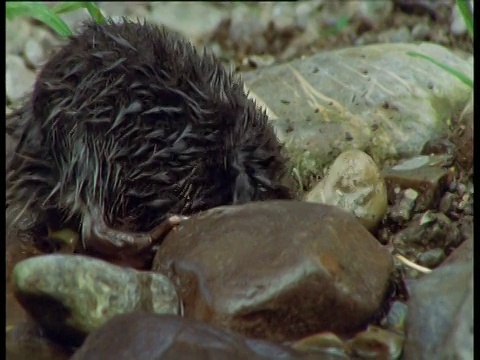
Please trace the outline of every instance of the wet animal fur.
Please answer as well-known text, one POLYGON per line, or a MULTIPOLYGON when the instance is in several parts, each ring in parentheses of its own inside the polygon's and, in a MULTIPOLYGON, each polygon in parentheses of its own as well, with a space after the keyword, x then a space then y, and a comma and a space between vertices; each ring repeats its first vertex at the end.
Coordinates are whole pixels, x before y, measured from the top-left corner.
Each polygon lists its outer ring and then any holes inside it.
POLYGON ((7 171, 7 208, 19 215, 29 211, 37 217, 35 227, 49 210, 59 212, 63 222, 74 220, 80 231, 82 224, 98 221, 100 214, 108 226, 135 231, 149 231, 170 214, 190 214, 220 205, 245 203, 249 201, 291 197, 289 190, 279 182, 286 169, 280 146, 264 111, 259 110, 244 92, 243 83, 223 68, 219 61, 207 53, 200 55, 190 43, 165 29, 145 24, 126 22, 119 24, 111 22, 105 25, 87 23, 79 35, 73 37, 51 57, 39 74, 32 93, 26 104, 9 117, 7 130, 21 137, 7 171))

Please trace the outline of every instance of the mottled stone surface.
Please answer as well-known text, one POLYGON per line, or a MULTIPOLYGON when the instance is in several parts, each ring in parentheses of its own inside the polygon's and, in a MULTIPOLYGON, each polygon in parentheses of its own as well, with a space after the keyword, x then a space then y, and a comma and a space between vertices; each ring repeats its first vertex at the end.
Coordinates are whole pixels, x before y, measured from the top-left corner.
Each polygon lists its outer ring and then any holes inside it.
POLYGON ((139 359, 158 360, 174 360, 183 359, 210 360, 219 359, 243 360, 247 359, 258 360, 275 360, 316 359, 316 357, 298 352, 283 346, 258 340, 247 339, 240 336, 211 326, 204 323, 169 315, 156 315, 138 312, 125 315, 117 316, 89 336, 81 347, 73 356, 71 360, 102 360, 106 359, 125 360, 139 359))
POLYGON ((231 329, 248 336, 276 340, 294 340, 320 331, 349 332, 365 325, 379 308, 385 296, 392 267, 392 257, 357 220, 353 215, 333 206, 296 201, 271 201, 246 204, 242 206, 226 206, 213 209, 193 217, 181 224, 177 231, 169 234, 160 248, 154 261, 154 269, 168 276, 176 286, 183 301, 186 316, 231 329))
POLYGON ((387 211, 387 195, 385 183, 376 164, 370 156, 363 152, 358 150, 349 150, 340 154, 334 161, 325 177, 307 194, 305 199, 308 201, 339 206, 341 208, 354 214, 365 227, 370 230, 374 230, 382 219, 387 211))
POLYGON ((15 294, 18 300, 31 316, 44 327, 52 338, 73 344, 80 344, 87 334, 100 326, 113 316, 137 310, 142 310, 154 313, 178 314, 179 306, 178 297, 171 282, 160 274, 138 271, 113 265, 103 261, 79 255, 46 255, 34 257, 20 262, 13 268, 12 280, 15 294))
POLYGON ((353 148, 367 152, 380 167, 388 160, 415 156, 420 153, 425 142, 442 134, 447 130, 447 120, 461 112, 472 96, 472 89, 454 77, 449 72, 438 69, 428 61, 410 56, 408 52, 416 52, 433 58, 473 78, 473 64, 446 48, 432 43, 411 44, 407 43, 379 44, 347 48, 333 51, 322 51, 317 54, 245 74, 246 85, 253 95, 268 107, 270 118, 281 141, 285 142, 294 167, 298 170, 302 179, 312 173, 317 174, 341 152, 353 148))

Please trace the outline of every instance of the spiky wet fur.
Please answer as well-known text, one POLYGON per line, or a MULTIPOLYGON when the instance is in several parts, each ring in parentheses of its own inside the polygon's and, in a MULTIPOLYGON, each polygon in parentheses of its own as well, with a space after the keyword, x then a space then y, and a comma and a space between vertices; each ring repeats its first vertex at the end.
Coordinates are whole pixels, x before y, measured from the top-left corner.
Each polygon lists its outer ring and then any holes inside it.
POLYGON ((220 205, 276 198, 290 198, 290 192, 279 182, 285 171, 285 159, 265 113, 257 108, 252 100, 247 99, 242 82, 224 69, 211 54, 198 54, 191 44, 163 28, 125 21, 122 25, 111 22, 105 25, 87 23, 79 35, 72 38, 52 56, 39 74, 29 101, 10 116, 8 124, 17 124, 20 129, 20 139, 13 158, 7 169, 7 208, 19 215, 24 211, 31 211, 41 221, 46 210, 60 211, 64 221, 75 218, 79 227, 86 219, 97 221, 100 213, 107 225, 137 231, 148 231, 170 214, 189 214, 220 205))

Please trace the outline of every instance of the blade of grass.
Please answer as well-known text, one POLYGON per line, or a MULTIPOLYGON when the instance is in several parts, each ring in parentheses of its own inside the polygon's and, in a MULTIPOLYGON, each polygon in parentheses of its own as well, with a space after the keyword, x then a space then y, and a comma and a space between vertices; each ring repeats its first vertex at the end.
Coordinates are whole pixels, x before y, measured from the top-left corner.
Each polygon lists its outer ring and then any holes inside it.
POLYGON ((468 0, 457 0, 456 3, 461 14, 470 33, 473 39, 474 35, 474 32, 473 15, 470 8, 468 0))
POLYGON ((44 23, 49 26, 62 36, 67 37, 73 35, 67 24, 45 4, 38 2, 6 2, 6 16, 8 20, 12 19, 19 16, 30 16, 44 23))
POLYGON ((62 2, 55 6, 50 9, 57 14, 61 14, 78 10, 79 9, 84 8, 84 2, 62 2))
POLYGON ((473 89, 473 80, 463 73, 456 70, 447 65, 437 61, 434 59, 426 55, 420 53, 414 52, 407 52, 407 54, 413 57, 421 58, 430 62, 441 68, 449 73, 454 76, 472 89, 473 89))
POLYGON ((84 6, 95 21, 96 23, 101 24, 105 24, 106 20, 101 11, 99 7, 93 2, 84 2, 84 6))
POLYGON ((54 7, 53 10, 58 14, 77 10, 81 8, 85 8, 96 22, 96 23, 101 24, 105 24, 106 20, 103 15, 99 7, 93 2, 64 2, 54 7))
POLYGON ((29 9, 28 9, 24 7, 18 7, 18 4, 14 3, 7 2, 6 5, 6 16, 7 20, 11 20, 18 16, 22 16, 23 14, 28 12, 29 9))

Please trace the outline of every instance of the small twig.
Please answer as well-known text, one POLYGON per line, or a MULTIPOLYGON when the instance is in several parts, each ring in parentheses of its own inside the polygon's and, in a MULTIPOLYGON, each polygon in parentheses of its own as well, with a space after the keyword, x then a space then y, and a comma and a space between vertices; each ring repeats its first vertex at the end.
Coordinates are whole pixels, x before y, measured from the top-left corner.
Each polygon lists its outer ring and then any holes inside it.
POLYGON ((398 259, 406 265, 420 272, 425 273, 431 273, 432 271, 431 269, 424 267, 413 262, 404 257, 404 256, 398 254, 394 256, 398 257, 396 258, 398 259))

